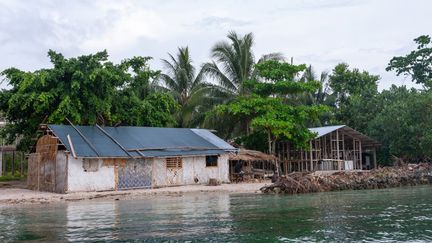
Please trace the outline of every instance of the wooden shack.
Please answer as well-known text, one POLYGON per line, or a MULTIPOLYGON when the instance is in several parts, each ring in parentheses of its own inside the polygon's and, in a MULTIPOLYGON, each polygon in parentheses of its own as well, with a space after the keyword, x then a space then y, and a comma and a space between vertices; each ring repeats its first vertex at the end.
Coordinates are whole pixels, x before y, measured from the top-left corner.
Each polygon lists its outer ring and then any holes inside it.
POLYGON ((329 171, 352 170, 363 170, 377 168, 376 155, 376 149, 380 144, 375 140, 345 125, 339 125, 337 126, 330 126, 310 128, 309 130, 317 135, 315 138, 309 142, 309 147, 306 149, 296 149, 293 145, 288 142, 280 142, 277 144, 276 153, 281 165, 282 172, 285 174, 298 171, 329 171))
POLYGON ((230 179, 232 182, 243 181, 247 181, 253 179, 264 179, 272 176, 275 170, 275 163, 277 159, 275 156, 264 153, 259 151, 244 149, 240 149, 237 153, 230 153, 229 158, 229 167, 230 179))
POLYGON ((85 191, 124 190, 139 188, 151 188, 195 184, 208 184, 211 179, 220 182, 229 182, 228 153, 236 153, 236 149, 209 131, 204 129, 174 128, 140 127, 121 126, 114 127, 60 125, 48 124, 44 126, 44 135, 38 139, 35 151, 29 155, 28 166, 28 188, 35 190, 48 191, 62 193, 85 191))

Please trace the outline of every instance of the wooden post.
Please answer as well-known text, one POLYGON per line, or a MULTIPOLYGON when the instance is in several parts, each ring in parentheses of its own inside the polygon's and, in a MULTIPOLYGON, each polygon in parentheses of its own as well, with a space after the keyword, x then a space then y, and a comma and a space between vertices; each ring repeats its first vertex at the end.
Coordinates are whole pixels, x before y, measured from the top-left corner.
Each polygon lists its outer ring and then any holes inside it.
POLYGON ((3 174, 3 165, 4 167, 3 162, 3 158, 2 160, 3 156, 3 152, 1 148, 0 153, 0 176, 4 175, 3 174))
POLYGON ((345 137, 343 133, 342 134, 342 148, 343 158, 342 156, 343 160, 346 160, 345 146, 345 142, 343 141, 345 141, 345 137))
POLYGON ((41 170, 40 165, 40 155, 38 155, 37 158, 37 189, 39 192, 40 188, 40 174, 41 170))
POLYGON ((341 170, 340 166, 340 162, 339 159, 340 159, 339 155, 340 157, 339 152, 339 132, 340 131, 336 130, 336 140, 337 146, 336 148, 337 152, 337 156, 336 158, 338 162, 338 170, 341 170))
POLYGON ((373 161, 374 167, 376 170, 377 166, 376 153, 376 149, 374 146, 373 151, 373 161))
POLYGON ((313 153, 312 148, 313 150, 312 143, 312 139, 310 142, 310 171, 313 171, 313 153))
POLYGON ((22 151, 20 154, 20 174, 22 177, 23 173, 23 165, 24 155, 22 151))
POLYGON ((362 161, 362 147, 361 140, 359 140, 359 158, 360 170, 361 170, 363 169, 362 164, 363 164, 362 161))
POLYGON ((11 175, 14 176, 15 174, 15 151, 13 151, 12 154, 12 166, 11 169, 12 167, 11 175))
POLYGON ((300 152, 300 163, 299 166, 300 164, 299 168, 300 166, 300 171, 303 171, 303 149, 301 149, 300 152))

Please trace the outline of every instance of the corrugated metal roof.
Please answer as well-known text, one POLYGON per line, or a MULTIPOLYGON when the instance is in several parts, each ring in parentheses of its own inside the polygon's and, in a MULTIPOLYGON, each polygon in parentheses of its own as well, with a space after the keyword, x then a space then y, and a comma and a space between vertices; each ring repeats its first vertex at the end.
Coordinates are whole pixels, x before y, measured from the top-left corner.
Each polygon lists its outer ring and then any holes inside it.
POLYGON ((205 139, 214 145, 222 149, 229 150, 236 150, 236 148, 235 148, 208 130, 204 129, 191 129, 193 132, 205 139))
POLYGON ((346 125, 338 125, 334 126, 329 126, 319 127, 309 128, 310 131, 314 133, 317 133, 317 137, 315 138, 318 138, 325 135, 337 130, 345 126, 346 125))
POLYGON ((358 139, 362 141, 362 144, 372 146, 379 146, 380 144, 378 141, 356 130, 345 125, 338 125, 334 126, 330 126, 318 127, 310 128, 308 129, 312 132, 317 133, 316 139, 337 130, 340 130, 344 132, 344 134, 348 135, 352 137, 356 137, 358 139))
POLYGON ((143 156, 148 157, 159 157, 189 155, 221 154, 228 150, 236 150, 233 147, 207 130, 203 129, 173 128, 141 127, 129 127, 125 126, 115 127, 102 127, 103 131, 95 126, 79 126, 59 125, 48 125, 48 128, 56 135, 69 151, 72 151, 66 135, 69 135, 71 139, 75 152, 78 157, 129 157, 129 155, 139 157, 143 156), (125 148, 127 152, 122 149, 121 146, 125 148))

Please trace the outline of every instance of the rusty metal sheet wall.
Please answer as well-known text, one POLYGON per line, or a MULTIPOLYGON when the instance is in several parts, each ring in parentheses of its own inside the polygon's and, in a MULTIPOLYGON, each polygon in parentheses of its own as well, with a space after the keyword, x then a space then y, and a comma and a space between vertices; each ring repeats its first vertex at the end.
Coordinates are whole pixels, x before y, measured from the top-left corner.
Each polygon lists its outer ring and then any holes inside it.
POLYGON ((143 159, 129 159, 123 163, 119 164, 117 169, 118 177, 118 189, 120 190, 124 189, 143 188, 150 188, 152 185, 152 161, 143 159))
POLYGON ((28 166, 27 181, 27 185, 29 189, 35 190, 39 190, 39 175, 38 170, 39 172, 40 155, 37 153, 33 153, 29 155, 28 160, 28 166))
POLYGON ((57 165, 57 150, 58 142, 57 138, 49 135, 43 135, 38 141, 36 147, 36 153, 35 153, 29 155, 28 172, 28 185, 30 189, 62 193, 64 193, 66 189, 67 161, 63 160, 57 165))

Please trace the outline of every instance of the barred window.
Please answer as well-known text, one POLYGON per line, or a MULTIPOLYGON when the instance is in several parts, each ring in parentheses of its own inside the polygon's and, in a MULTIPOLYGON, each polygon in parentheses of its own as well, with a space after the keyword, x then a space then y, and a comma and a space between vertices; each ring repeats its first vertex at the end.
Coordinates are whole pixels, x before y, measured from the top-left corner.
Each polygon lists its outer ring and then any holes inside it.
POLYGON ((168 157, 170 158, 166 158, 166 168, 182 168, 182 158, 180 157, 168 157))

